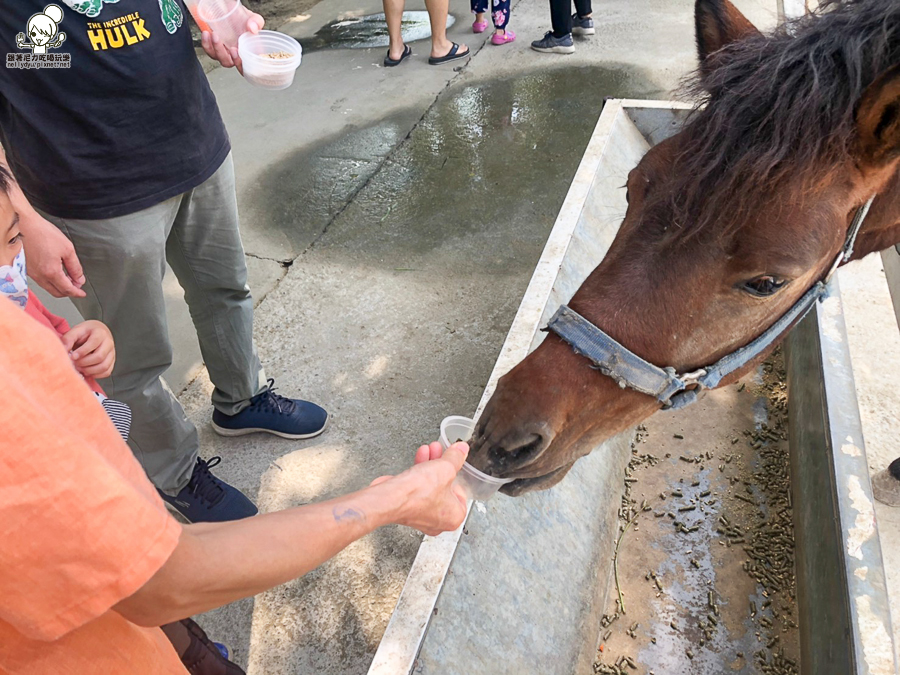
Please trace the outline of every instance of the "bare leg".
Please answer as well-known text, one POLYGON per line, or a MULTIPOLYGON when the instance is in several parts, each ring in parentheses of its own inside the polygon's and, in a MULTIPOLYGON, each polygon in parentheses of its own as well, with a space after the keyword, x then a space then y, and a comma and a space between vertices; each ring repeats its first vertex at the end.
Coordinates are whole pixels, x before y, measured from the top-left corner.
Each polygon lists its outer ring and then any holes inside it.
MULTIPOLYGON (((425 4, 429 14, 432 32, 432 44, 431 57, 441 57, 447 55, 452 47, 451 41, 447 39, 446 32, 446 26, 449 8, 449 0, 426 0, 425 4)), ((459 53, 465 53, 469 50, 466 46, 461 44, 459 48, 459 53)), ((391 0, 384 0, 385 6, 391 0)))
POLYGON ((383 0, 383 6, 390 39, 389 52, 390 58, 395 60, 400 59, 404 51, 404 45, 401 32, 402 15, 404 10, 404 0, 383 0))

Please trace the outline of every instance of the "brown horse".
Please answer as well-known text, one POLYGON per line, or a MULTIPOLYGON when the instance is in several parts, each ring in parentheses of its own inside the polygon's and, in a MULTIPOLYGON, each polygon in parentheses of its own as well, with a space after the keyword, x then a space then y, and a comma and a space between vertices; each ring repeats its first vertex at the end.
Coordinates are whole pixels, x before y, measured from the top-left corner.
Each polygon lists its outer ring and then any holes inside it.
MULTIPOLYGON (((843 245, 852 216, 861 205, 876 196, 856 243, 854 260, 900 242, 900 3, 895 0, 831 0, 817 13, 763 36, 728 0, 697 0, 695 10, 700 63, 694 91, 702 102, 680 133, 652 148, 627 178, 628 208, 620 230, 607 255, 574 296, 569 306, 637 355, 654 364, 688 372, 714 362, 760 335, 827 273, 843 245)), ((511 495, 550 487, 562 479, 574 462, 604 440, 637 424, 661 408, 656 398, 619 386, 551 332, 542 344, 501 379, 481 418, 474 437, 470 461, 490 474, 516 479, 502 490, 511 495)), ((759 363, 759 359, 721 382, 731 383, 759 363)))

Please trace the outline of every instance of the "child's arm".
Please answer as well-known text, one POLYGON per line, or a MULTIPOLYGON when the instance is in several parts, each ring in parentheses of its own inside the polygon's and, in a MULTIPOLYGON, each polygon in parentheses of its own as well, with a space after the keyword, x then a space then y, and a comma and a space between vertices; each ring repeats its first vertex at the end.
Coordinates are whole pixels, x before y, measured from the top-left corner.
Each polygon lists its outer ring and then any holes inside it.
POLYGON ((62 342, 69 352, 77 371, 85 377, 104 378, 111 376, 115 362, 115 347, 113 338, 108 328, 100 321, 89 320, 77 325, 62 336, 62 342))

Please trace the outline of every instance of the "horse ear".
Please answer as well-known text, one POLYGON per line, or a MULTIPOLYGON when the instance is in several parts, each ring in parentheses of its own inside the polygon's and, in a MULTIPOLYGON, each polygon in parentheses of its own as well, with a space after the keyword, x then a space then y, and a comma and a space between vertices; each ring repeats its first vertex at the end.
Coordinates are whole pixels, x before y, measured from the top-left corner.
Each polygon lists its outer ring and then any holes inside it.
POLYGON ((728 0, 696 0, 695 7, 696 39, 701 67, 710 55, 731 43, 752 35, 760 35, 759 30, 728 0))
POLYGON ((856 120, 860 145, 861 159, 864 165, 872 167, 881 167, 900 156, 900 64, 889 69, 875 80, 864 92, 857 107, 856 120))

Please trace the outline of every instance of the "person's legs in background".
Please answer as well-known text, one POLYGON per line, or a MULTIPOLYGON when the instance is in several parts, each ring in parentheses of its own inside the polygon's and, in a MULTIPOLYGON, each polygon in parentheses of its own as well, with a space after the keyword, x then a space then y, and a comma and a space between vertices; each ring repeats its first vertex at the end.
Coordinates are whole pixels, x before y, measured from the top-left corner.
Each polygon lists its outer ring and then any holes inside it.
POLYGON ((485 15, 488 9, 488 0, 471 0, 471 10, 475 17, 473 24, 473 33, 481 33, 485 31, 487 27, 487 21, 485 15))
MULTIPOLYGON (((453 47, 453 43, 446 37, 446 27, 449 10, 449 0, 425 0, 426 8, 429 15, 432 33, 432 42, 431 57, 436 58, 443 57, 449 54, 453 47)), ((460 45, 457 53, 464 54, 468 52, 468 48, 464 45, 460 45)))
POLYGON ((595 35, 594 23, 592 19, 592 11, 591 0, 575 0, 575 6, 576 12, 572 17, 572 31, 574 35, 595 35))
POLYGON ((550 7, 552 31, 547 32, 543 39, 532 42, 532 49, 546 53, 558 53, 565 54, 574 53, 574 44, 571 36, 573 23, 571 14, 572 4, 571 0, 550 0, 550 7))
POLYGON ((562 38, 572 33, 572 19, 571 12, 572 4, 571 0, 550 0, 550 6, 552 35, 557 38, 562 38))
POLYGON ((405 46, 402 37, 402 17, 404 9, 405 0, 383 0, 383 5, 389 36, 389 45, 388 54, 389 58, 395 61, 399 61, 404 54, 405 46))
POLYGON ((507 30, 507 26, 510 19, 511 4, 510 0, 500 0, 492 7, 492 19, 494 24, 495 30, 492 40, 492 44, 499 45, 505 44, 514 40, 515 36, 513 32, 507 30))

